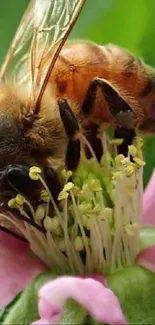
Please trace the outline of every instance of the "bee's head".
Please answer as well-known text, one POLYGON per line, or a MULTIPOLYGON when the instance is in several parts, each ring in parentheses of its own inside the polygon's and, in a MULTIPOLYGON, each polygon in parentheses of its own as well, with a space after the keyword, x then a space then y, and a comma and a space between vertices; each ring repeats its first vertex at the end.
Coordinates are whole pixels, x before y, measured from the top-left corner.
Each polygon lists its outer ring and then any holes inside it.
POLYGON ((42 102, 39 114, 34 116, 30 112, 26 101, 27 97, 18 91, 6 86, 1 86, 0 89, 0 169, 10 164, 21 164, 30 166, 34 165, 49 166, 56 168, 63 166, 74 169, 79 160, 80 152, 80 142, 78 137, 79 131, 78 123, 66 100, 64 99, 58 101, 50 97, 47 102, 46 97, 42 102))
POLYGON ((59 161, 65 160, 65 156, 69 139, 66 132, 64 124, 61 118, 57 102, 52 102, 41 107, 41 111, 38 115, 34 116, 30 114, 27 108, 27 104, 24 95, 9 87, 1 86, 0 89, 0 169, 7 165, 17 163, 31 165, 37 164, 48 165, 50 160, 55 164, 59 161))
POLYGON ((18 157, 21 149, 24 145, 23 132, 24 127, 22 121, 22 105, 16 94, 14 90, 2 84, 0 87, 0 168, 7 164, 11 163, 11 161, 18 157))

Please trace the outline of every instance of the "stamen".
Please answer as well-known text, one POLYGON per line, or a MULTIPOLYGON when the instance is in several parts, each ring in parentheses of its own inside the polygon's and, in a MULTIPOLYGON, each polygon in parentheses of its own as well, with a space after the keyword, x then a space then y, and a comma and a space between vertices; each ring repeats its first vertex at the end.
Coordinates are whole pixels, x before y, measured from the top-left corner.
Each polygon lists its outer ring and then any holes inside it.
POLYGON ((25 211, 22 209, 20 209, 18 213, 18 210, 14 215, 14 217, 18 219, 19 220, 21 220, 27 223, 33 227, 44 233, 46 232, 46 230, 35 222, 29 218, 25 211))
MULTIPOLYGON (((56 203, 42 175, 41 169, 35 166, 30 169, 30 177, 35 180, 40 180, 42 188, 40 195, 41 201, 36 208, 22 196, 18 195, 9 201, 8 205, 12 211, 16 209, 14 214, 2 215, 1 220, 9 221, 16 230, 16 236, 24 236, 29 241, 32 251, 50 267, 55 266, 73 273, 104 272, 104 274, 109 274, 128 265, 133 264, 138 251, 139 229, 141 222, 142 210, 142 179, 144 162, 142 158, 142 142, 137 136, 134 141, 134 144, 129 146, 129 153, 127 158, 122 155, 116 155, 117 145, 120 145, 121 141, 110 140, 101 128, 99 131, 99 136, 102 142, 104 154, 99 164, 92 149, 92 159, 88 160, 83 156, 76 172, 72 174, 70 171, 63 170, 61 174, 64 183, 62 190, 59 194, 58 199, 59 204, 56 203), (130 154, 134 159, 130 162, 130 154), (27 214, 29 210, 31 217, 27 214), (72 182, 69 180, 72 175, 72 182)), ((6 226, 1 223, 0 230, 6 226)), ((12 229, 9 228, 8 232, 12 233, 12 229)))

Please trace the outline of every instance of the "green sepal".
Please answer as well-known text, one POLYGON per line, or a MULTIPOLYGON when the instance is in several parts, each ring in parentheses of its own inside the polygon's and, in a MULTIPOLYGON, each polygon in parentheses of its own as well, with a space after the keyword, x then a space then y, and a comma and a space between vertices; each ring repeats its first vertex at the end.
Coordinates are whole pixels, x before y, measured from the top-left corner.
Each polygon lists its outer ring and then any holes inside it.
MULTIPOLYGON (((155 273, 135 264, 134 266, 128 267, 109 276, 108 277, 108 282, 109 288, 111 288, 119 299, 123 312, 127 320, 127 324, 149 324, 147 325, 155 324, 155 273)), ((50 272, 43 273, 34 278, 27 288, 10 303, 1 313, 0 324, 7 324, 12 325, 20 324, 27 325, 40 318, 37 311, 38 295, 38 290, 42 284, 50 279, 55 278, 59 273, 50 272)), ((81 324, 82 325, 90 324, 95 325, 99 323, 91 318, 83 308, 73 301, 69 301, 64 307, 64 316, 61 322, 61 325, 81 324)))
MULTIPOLYGON (((23 292, 17 295, 13 301, 2 310, 0 316, 1 316, 0 320, 0 324, 4 324, 15 325, 20 324, 25 325, 29 325, 35 320, 39 319, 38 310, 38 290, 45 282, 58 276, 58 272, 54 272, 48 271, 49 272, 42 273, 33 279, 23 292)), ((84 324, 84 320, 88 313, 80 306, 76 302, 69 300, 64 307, 64 316, 61 322, 61 325, 65 324, 69 325, 74 324, 84 324)))
MULTIPOLYGON (((124 314, 126 318, 127 324, 131 325, 135 324, 140 325, 144 324, 149 325, 155 324, 155 274, 148 270, 138 265, 133 265, 135 266, 128 267, 111 275, 107 279, 109 288, 115 293, 119 300, 124 314)), ((99 325, 102 324, 93 319, 89 316, 87 316, 87 320, 84 324, 95 325, 99 325)), ((112 311, 112 305, 111 307, 111 313, 112 311)))
POLYGON ((155 324, 155 273, 152 272, 140 266, 136 265, 127 268, 108 277, 108 282, 109 286, 114 292, 119 299, 120 303, 121 303, 122 309, 127 320, 127 324, 155 324))
POLYGON ((71 325, 75 324, 80 325, 84 325, 85 323, 85 319, 87 316, 87 312, 79 305, 74 301, 70 300, 65 305, 63 309, 64 310, 63 314, 63 318, 60 323, 60 325, 71 325))
POLYGON ((14 303, 7 306, 7 310, 8 310, 1 324, 7 324, 11 325, 22 324, 24 325, 31 324, 31 322, 38 319, 37 303, 38 299, 38 290, 43 283, 52 278, 56 276, 56 274, 49 272, 45 272, 47 273, 42 273, 35 277, 21 294, 19 298, 14 303))
POLYGON ((155 245, 155 227, 150 226, 152 227, 146 226, 148 227, 142 227, 140 230, 140 237, 139 241, 140 245, 140 250, 142 250, 142 249, 152 245, 155 245))
MULTIPOLYGON (((112 275, 108 277, 108 282, 109 286, 113 291, 119 299, 123 312, 126 318, 127 324, 132 325, 134 324, 139 325, 145 324, 146 325, 150 325, 155 324, 155 274, 148 270, 140 266, 136 265, 127 268, 112 275)), ((91 319, 89 315, 85 324, 96 325, 102 324, 92 319, 91 319)), ((112 307, 111 310, 112 313, 112 307)))
POLYGON ((14 299, 7 305, 1 310, 0 311, 0 324, 2 324, 4 320, 9 312, 9 311, 17 301, 20 297, 22 293, 21 291, 20 293, 18 293, 14 299))

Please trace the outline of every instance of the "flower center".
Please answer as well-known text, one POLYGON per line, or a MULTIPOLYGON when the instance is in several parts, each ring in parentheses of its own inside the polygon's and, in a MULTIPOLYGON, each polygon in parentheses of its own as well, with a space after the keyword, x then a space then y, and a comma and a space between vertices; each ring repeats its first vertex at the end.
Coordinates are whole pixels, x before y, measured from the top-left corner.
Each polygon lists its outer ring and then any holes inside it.
POLYGON ((104 154, 100 163, 94 158, 88 160, 83 156, 78 169, 72 177, 73 183, 68 181, 71 175, 71 171, 62 171, 63 183, 63 188, 58 197, 59 205, 55 203, 51 194, 41 174, 41 170, 36 167, 32 167, 29 174, 32 179, 39 179, 42 184, 41 198, 42 202, 36 209, 23 197, 19 194, 14 198, 8 202, 9 207, 14 208, 20 212, 18 219, 16 213, 0 214, 1 222, 10 229, 15 229, 17 233, 21 235, 28 240, 32 251, 49 266, 54 266, 76 273, 102 272, 105 274, 109 274, 128 265, 133 264, 139 248, 139 228, 141 223, 142 209, 142 178, 144 162, 143 163, 141 149, 143 144, 141 139, 136 137, 133 145, 129 146, 129 153, 127 158, 122 155, 116 155, 116 146, 119 145, 121 140, 110 140, 104 133, 100 136, 103 144, 104 154), (28 209, 32 217, 29 216, 28 209), (132 161, 129 159, 132 155, 132 161), (50 206, 53 207, 51 212, 50 206))

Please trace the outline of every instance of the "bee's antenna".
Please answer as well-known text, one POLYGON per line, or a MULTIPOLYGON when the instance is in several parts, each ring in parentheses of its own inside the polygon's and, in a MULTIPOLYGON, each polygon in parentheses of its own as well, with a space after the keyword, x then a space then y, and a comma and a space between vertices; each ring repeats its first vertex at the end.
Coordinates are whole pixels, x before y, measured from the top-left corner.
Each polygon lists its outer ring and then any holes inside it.
POLYGON ((33 113, 34 116, 38 115, 40 111, 40 103, 36 103, 33 113))
POLYGON ((29 127, 31 127, 34 122, 38 117, 38 115, 33 112, 29 112, 24 116, 23 121, 24 126, 28 128, 29 127))

